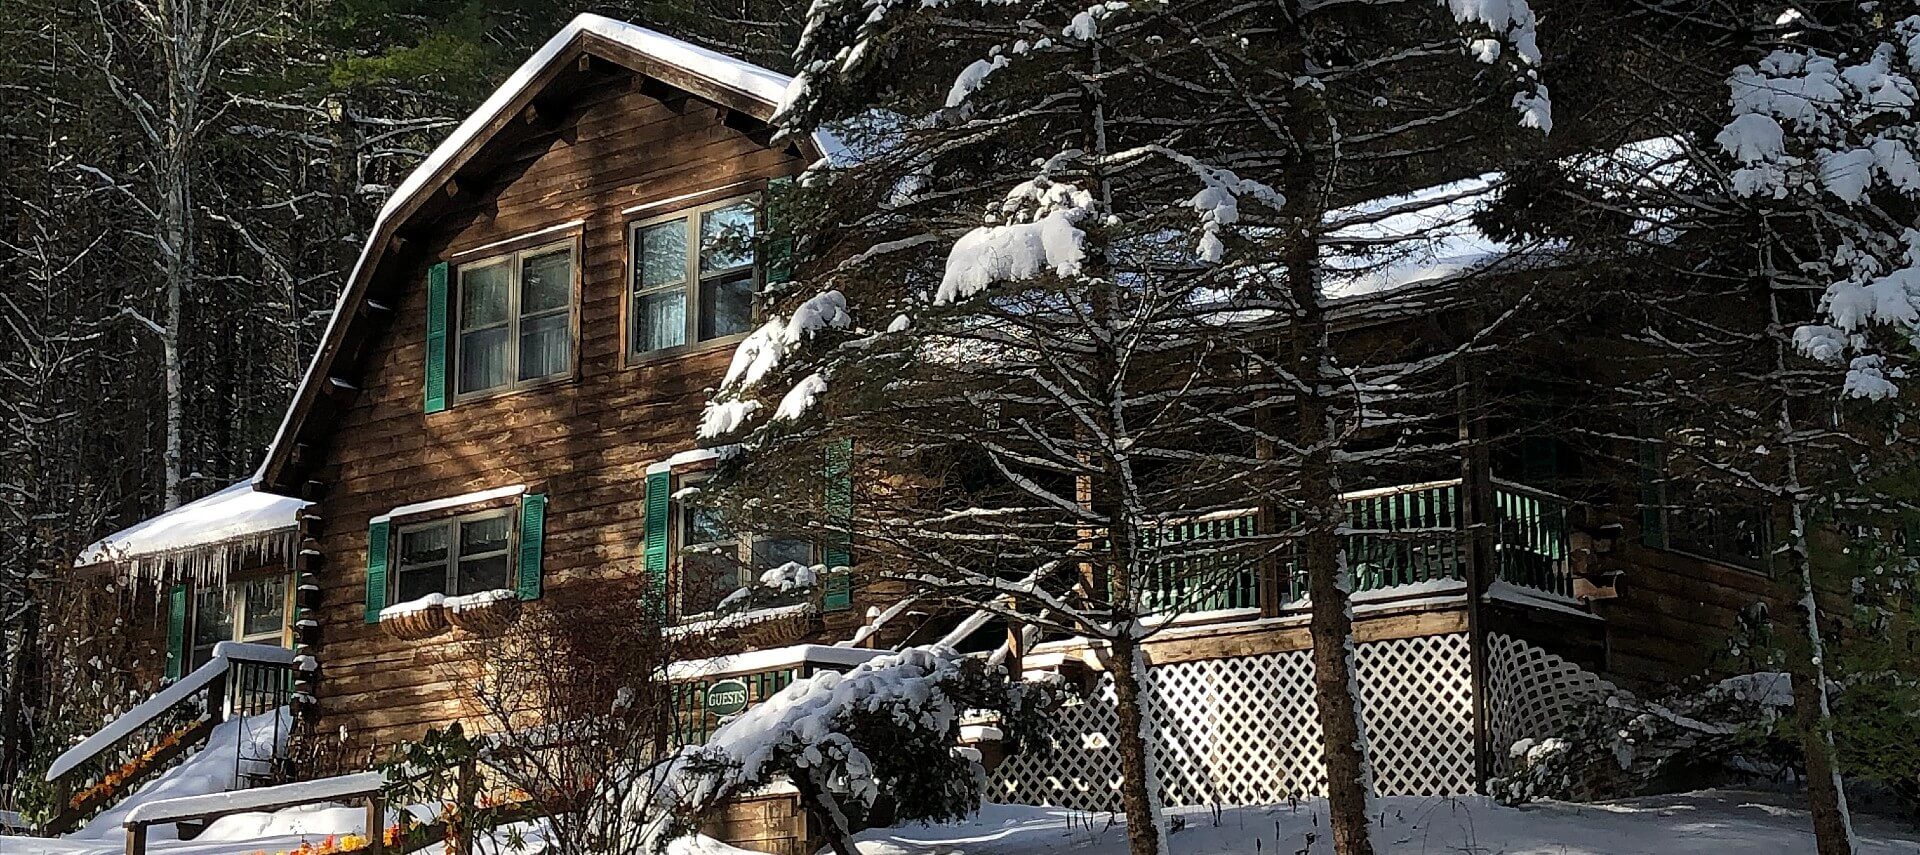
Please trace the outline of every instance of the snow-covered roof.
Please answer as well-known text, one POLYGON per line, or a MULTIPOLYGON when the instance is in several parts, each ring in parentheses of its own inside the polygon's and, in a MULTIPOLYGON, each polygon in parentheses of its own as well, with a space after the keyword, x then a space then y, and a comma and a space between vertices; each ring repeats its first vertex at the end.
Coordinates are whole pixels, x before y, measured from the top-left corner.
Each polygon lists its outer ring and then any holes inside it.
MULTIPOLYGON (((494 123, 529 97, 554 65, 570 55, 571 47, 588 38, 602 39, 648 60, 679 71, 717 91, 739 96, 758 109, 757 119, 770 120, 781 105, 791 80, 788 76, 640 26, 584 12, 564 26, 515 71, 402 181, 380 210, 328 323, 322 342, 270 446, 266 463, 255 477, 256 484, 275 474, 289 451, 306 403, 315 395, 345 327, 357 314, 349 309, 366 294, 364 284, 387 245, 390 234, 417 199, 433 190, 445 170, 470 151, 494 123)), ((817 156, 834 157, 844 147, 829 134, 817 133, 807 140, 817 156)))
POLYGON ((289 538, 296 532, 298 512, 309 502, 256 490, 251 481, 244 481, 114 533, 82 549, 75 561, 76 566, 116 563, 158 565, 192 557, 222 559, 226 551, 269 550, 269 542, 289 538))
POLYGON ((1472 222, 1473 217, 1496 199, 1498 188, 1506 181, 1501 173, 1491 173, 1453 181, 1402 194, 1377 198, 1327 213, 1326 222, 1337 227, 1325 238, 1339 249, 1326 257, 1326 295, 1336 299, 1370 295, 1458 275, 1514 256, 1520 248, 1487 235, 1472 222), (1383 251, 1367 251, 1379 247, 1388 247, 1383 251))

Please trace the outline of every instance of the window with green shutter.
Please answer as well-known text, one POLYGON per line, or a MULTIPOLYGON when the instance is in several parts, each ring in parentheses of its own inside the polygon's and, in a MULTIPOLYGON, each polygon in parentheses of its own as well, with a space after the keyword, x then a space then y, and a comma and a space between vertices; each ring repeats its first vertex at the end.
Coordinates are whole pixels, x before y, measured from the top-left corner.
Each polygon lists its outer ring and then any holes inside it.
POLYGON ((822 608, 831 612, 852 608, 852 581, 849 567, 853 564, 851 537, 853 512, 852 469, 852 444, 850 438, 831 442, 827 448, 824 474, 826 511, 829 523, 828 541, 823 552, 823 562, 829 571, 824 581, 822 608))
POLYGON ((379 612, 386 607, 387 602, 389 547, 389 522, 383 519, 371 523, 369 529, 366 564, 365 605, 364 622, 370 624, 379 622, 379 612))
POLYGON ((645 540, 644 563, 650 579, 650 587, 660 598, 659 602, 664 603, 667 583, 670 521, 671 470, 652 471, 646 475, 644 512, 645 516, 645 540))
POLYGON ((425 399, 424 404, 425 413, 442 412, 446 407, 448 280, 449 265, 442 261, 429 268, 428 283, 428 313, 426 331, 425 399))
POLYGON ((630 224, 628 231, 629 258, 625 352, 629 361, 678 352, 701 343, 735 339, 748 333, 753 323, 753 297, 761 279, 758 196, 723 199, 630 224))
POLYGON ((184 675, 187 653, 186 645, 189 602, 189 590, 186 584, 176 584, 170 590, 167 629, 167 643, 165 665, 165 677, 170 680, 179 678, 184 675))
POLYGON ((517 593, 520 600, 531 600, 539 598, 542 592, 543 543, 547 497, 542 494, 528 494, 521 499, 519 537, 517 541, 517 593))

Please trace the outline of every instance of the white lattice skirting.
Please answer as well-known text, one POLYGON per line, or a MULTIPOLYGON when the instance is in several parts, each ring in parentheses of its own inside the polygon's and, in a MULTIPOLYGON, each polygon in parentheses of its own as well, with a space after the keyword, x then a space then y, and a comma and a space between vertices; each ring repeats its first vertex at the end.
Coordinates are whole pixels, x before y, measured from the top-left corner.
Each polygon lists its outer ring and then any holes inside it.
MULTIPOLYGON (((1166 664, 1151 669, 1150 677, 1162 727, 1157 759, 1165 799, 1170 805, 1261 804, 1324 793, 1325 780, 1312 686, 1313 667, 1307 651, 1166 664)), ((1458 633, 1360 644, 1357 648, 1357 678, 1379 794, 1441 795, 1472 791, 1475 780, 1470 655, 1467 635, 1458 633)), ((1111 678, 1103 678, 1093 700, 1065 706, 1050 745, 1032 747, 997 768, 992 782, 997 800, 1092 810, 1117 810, 1118 758, 1112 740, 1116 720, 1111 678)))
POLYGON ((1487 697, 1488 739, 1494 775, 1504 775, 1513 772, 1513 761, 1507 749, 1523 737, 1536 739, 1564 734, 1582 707, 1604 702, 1605 697, 1618 691, 1612 684, 1570 662, 1521 639, 1494 632, 1487 637, 1487 697))
MULTIPOLYGON (((1149 674, 1162 731, 1156 758, 1165 801, 1170 805, 1267 804, 1324 793, 1325 780, 1312 683, 1313 667, 1307 651, 1156 665, 1149 674)), ((1377 794, 1440 795, 1471 792, 1475 785, 1472 683, 1468 635, 1456 633, 1357 645, 1358 681, 1377 794)), ((1111 677, 1103 677, 1091 701, 1071 701, 1062 710, 1049 745, 1033 746, 999 766, 992 779, 994 797, 1002 801, 1093 810, 1117 810, 1118 760, 1112 737, 1116 723, 1111 677)), ((1511 772, 1507 748, 1521 738, 1559 735, 1572 723, 1581 706, 1600 703, 1615 687, 1595 675, 1522 639, 1495 633, 1488 635, 1486 716, 1493 773, 1511 772)))

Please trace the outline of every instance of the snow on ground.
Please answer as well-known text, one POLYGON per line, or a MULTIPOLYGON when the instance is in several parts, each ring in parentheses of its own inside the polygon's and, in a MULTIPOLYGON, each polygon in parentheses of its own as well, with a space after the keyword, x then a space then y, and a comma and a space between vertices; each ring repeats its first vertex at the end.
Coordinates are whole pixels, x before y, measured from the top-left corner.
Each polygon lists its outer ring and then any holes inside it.
MULTIPOLYGON (((1375 843, 1382 855, 1783 855, 1814 852, 1809 820, 1795 794, 1743 791, 1706 791, 1595 804, 1543 803, 1517 808, 1497 806, 1480 797, 1391 797, 1376 801, 1375 843)), ((1124 855, 1126 847, 1123 819, 1106 813, 990 804, 975 820, 958 824, 873 830, 858 836, 857 850, 866 855, 1124 855)), ((1174 811, 1186 826, 1172 835, 1172 855, 1255 853, 1326 855, 1332 851, 1322 802, 1225 809, 1216 815, 1204 807, 1174 811)), ((195 842, 171 840, 170 827, 156 827, 152 855, 248 855, 292 851, 304 840, 317 843, 328 834, 361 833, 362 810, 344 807, 306 807, 269 814, 240 814, 214 822, 195 842)), ((1920 824, 1857 816, 1862 855, 1920 855, 1920 824)), ((111 835, 97 839, 0 837, 3 855, 114 855, 124 843, 111 835)), ((668 855, 742 855, 745 851, 703 838, 675 842, 668 855)), ((529 845, 525 850, 482 844, 481 855, 538 855, 544 848, 537 823, 519 827, 529 845)), ((420 852, 439 853, 438 842, 420 852)))
MULTIPOLYGON (((277 740, 281 739, 290 720, 283 710, 224 722, 213 729, 205 746, 146 784, 118 805, 100 814, 74 834, 71 838, 110 840, 120 844, 124 820, 135 807, 151 801, 204 795, 234 789, 238 757, 256 758, 272 756, 277 740)), ((155 826, 152 839, 171 839, 173 826, 155 826)), ((0 843, 0 854, 15 855, 12 849, 0 843)))
MULTIPOLYGON (((1483 798, 1393 797, 1376 800, 1374 842, 1381 855, 1720 855, 1813 853, 1810 820, 1791 796, 1773 793, 1705 791, 1598 804, 1543 803, 1519 808, 1500 807, 1483 798)), ((951 825, 895 828, 866 832, 857 839, 861 855, 1124 855, 1127 846, 1123 819, 1111 814, 991 804, 973 821, 951 825)), ((1296 806, 1225 808, 1216 818, 1206 807, 1175 810, 1186 826, 1171 837, 1172 855, 1255 853, 1326 855, 1332 852, 1323 802, 1306 802, 1296 806)), ((1886 821, 1858 821, 1862 855, 1920 854, 1920 828, 1886 821)))

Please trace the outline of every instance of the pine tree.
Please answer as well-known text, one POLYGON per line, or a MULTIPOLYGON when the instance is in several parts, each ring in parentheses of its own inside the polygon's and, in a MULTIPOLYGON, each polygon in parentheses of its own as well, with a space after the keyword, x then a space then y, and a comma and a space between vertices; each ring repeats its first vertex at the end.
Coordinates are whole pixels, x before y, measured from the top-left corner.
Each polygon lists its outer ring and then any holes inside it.
POLYGON ((1534 139, 1550 120, 1526 5, 1372 3, 1249 7, 1190 1, 1143 6, 1016 3, 958 10, 883 3, 816 2, 797 54, 801 71, 782 119, 793 129, 829 129, 848 150, 771 203, 781 219, 795 219, 806 283, 771 287, 772 320, 742 344, 701 429, 706 441, 740 444, 713 491, 753 527, 824 530, 859 538, 863 574, 903 585, 912 598, 958 603, 1034 630, 1085 636, 1104 646, 1118 704, 1121 793, 1135 854, 1167 851, 1154 769, 1157 734, 1144 644, 1167 619, 1231 596, 1237 581, 1264 572, 1274 590, 1297 560, 1312 594, 1316 668, 1336 841, 1341 853, 1367 853, 1365 737, 1353 695, 1343 480, 1357 470, 1457 451, 1451 439, 1362 452, 1349 447, 1376 401, 1427 399, 1429 411, 1392 423, 1408 430, 1446 414, 1432 408, 1467 348, 1381 358, 1339 352, 1329 318, 1335 300, 1400 255, 1430 249, 1432 225, 1366 235, 1392 217, 1450 198, 1354 204, 1496 165, 1500 148, 1482 144, 1478 161, 1448 144, 1472 137, 1534 139), (824 447, 851 440, 856 486, 850 523, 816 499, 824 447), (1250 503, 1261 505, 1259 527, 1235 528, 1250 503))
POLYGON ((1835 743, 1828 641, 1836 632, 1814 570, 1822 562, 1820 533, 1883 518, 1908 501, 1879 487, 1890 474, 1911 471, 1914 439, 1906 417, 1914 396, 1900 382, 1911 373, 1920 320, 1920 233, 1912 226, 1919 189, 1913 43, 1920 20, 1834 3, 1815 21, 1798 11, 1756 26, 1757 9, 1704 10, 1679 37, 1714 46, 1669 71, 1661 120, 1641 125, 1654 140, 1584 163, 1570 178, 1579 205, 1628 215, 1591 234, 1567 233, 1609 264, 1631 311, 1621 333, 1630 346, 1623 376, 1597 379, 1598 392, 1631 408, 1638 424, 1623 424, 1616 435, 1638 435, 1666 482, 1647 499, 1647 526, 1659 536, 1737 537, 1750 560, 1771 563, 1781 581, 1796 714, 1820 852, 1831 855, 1855 851, 1835 743), (1758 518, 1741 519, 1740 507, 1766 508, 1758 518))

